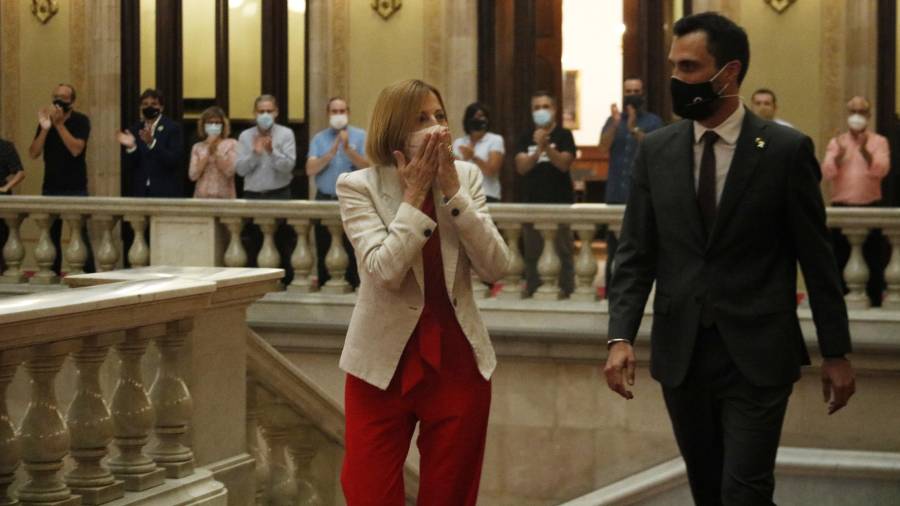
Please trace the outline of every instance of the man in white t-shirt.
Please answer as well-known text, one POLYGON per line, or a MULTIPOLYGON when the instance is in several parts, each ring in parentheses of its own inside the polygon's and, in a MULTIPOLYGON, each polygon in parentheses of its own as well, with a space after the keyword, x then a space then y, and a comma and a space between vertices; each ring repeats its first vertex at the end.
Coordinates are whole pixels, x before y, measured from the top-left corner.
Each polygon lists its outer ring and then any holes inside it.
POLYGON ((466 135, 455 140, 453 144, 454 155, 459 159, 473 163, 480 168, 484 177, 483 184, 483 190, 488 202, 499 202, 501 198, 500 172, 502 167, 505 150, 503 137, 489 131, 489 110, 483 105, 476 102, 467 107, 464 114, 463 124, 466 135))

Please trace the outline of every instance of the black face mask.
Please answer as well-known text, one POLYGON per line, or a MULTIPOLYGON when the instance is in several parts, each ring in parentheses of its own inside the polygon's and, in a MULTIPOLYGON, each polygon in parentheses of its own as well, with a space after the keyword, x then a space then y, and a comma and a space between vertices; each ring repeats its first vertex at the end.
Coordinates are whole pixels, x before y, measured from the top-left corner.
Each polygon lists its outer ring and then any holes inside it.
POLYGON ((623 106, 626 107, 630 105, 639 111, 643 107, 644 103, 644 97, 640 95, 628 95, 623 98, 623 106))
POLYGON ((53 100, 53 104, 60 108, 63 112, 68 113, 71 109, 71 103, 58 99, 53 100))
POLYGON ((697 121, 701 121, 713 115, 718 108, 717 102, 722 96, 724 89, 719 92, 715 91, 713 81, 722 71, 724 67, 708 81, 697 83, 687 83, 674 77, 671 78, 670 87, 674 113, 683 118, 697 121))
POLYGON ((487 131, 488 127, 488 121, 485 119, 472 118, 467 120, 465 126, 467 131, 487 131))
POLYGON ((154 119, 159 115, 161 111, 159 108, 153 106, 149 106, 142 109, 143 116, 147 119, 154 119))

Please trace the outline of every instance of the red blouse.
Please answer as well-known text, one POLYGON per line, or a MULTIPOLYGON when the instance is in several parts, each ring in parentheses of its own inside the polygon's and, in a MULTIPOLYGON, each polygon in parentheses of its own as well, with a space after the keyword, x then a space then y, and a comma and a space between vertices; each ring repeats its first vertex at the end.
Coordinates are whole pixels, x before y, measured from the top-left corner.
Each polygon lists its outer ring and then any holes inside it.
MULTIPOLYGON (((426 374, 426 365, 436 373, 440 373, 443 366, 445 371, 460 372, 471 367, 477 374, 477 368, 472 349, 456 318, 454 307, 448 295, 444 276, 439 227, 435 228, 422 250, 424 273, 424 307, 417 324, 405 349, 400 368, 401 380, 401 394, 405 395, 423 380, 426 374)), ((424 202, 421 210, 437 222, 434 200, 429 196, 424 202)))

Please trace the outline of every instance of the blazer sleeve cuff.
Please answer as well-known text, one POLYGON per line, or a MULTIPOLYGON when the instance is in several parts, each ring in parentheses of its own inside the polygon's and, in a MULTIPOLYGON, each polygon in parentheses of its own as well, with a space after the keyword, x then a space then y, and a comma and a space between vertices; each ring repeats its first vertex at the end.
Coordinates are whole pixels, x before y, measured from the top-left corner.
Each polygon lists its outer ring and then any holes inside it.
POLYGON ((411 228, 414 237, 421 238, 421 243, 424 244, 434 231, 437 223, 420 210, 403 201, 400 206, 395 217, 395 222, 405 223, 411 228))

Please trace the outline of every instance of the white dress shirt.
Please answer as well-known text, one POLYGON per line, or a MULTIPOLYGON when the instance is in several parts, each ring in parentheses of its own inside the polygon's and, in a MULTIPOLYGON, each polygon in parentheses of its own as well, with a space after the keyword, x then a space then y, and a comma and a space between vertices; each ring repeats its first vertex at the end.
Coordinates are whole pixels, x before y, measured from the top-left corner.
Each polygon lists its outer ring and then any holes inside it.
POLYGON ((694 121, 694 132, 695 142, 693 147, 694 153, 694 167, 693 167, 695 187, 695 193, 699 186, 699 175, 704 146, 702 137, 708 130, 712 130, 718 134, 719 138, 713 147, 716 161, 716 195, 717 205, 720 201, 729 169, 731 165, 746 112, 744 107, 741 103, 734 113, 718 126, 712 129, 707 128, 698 122, 694 121))

